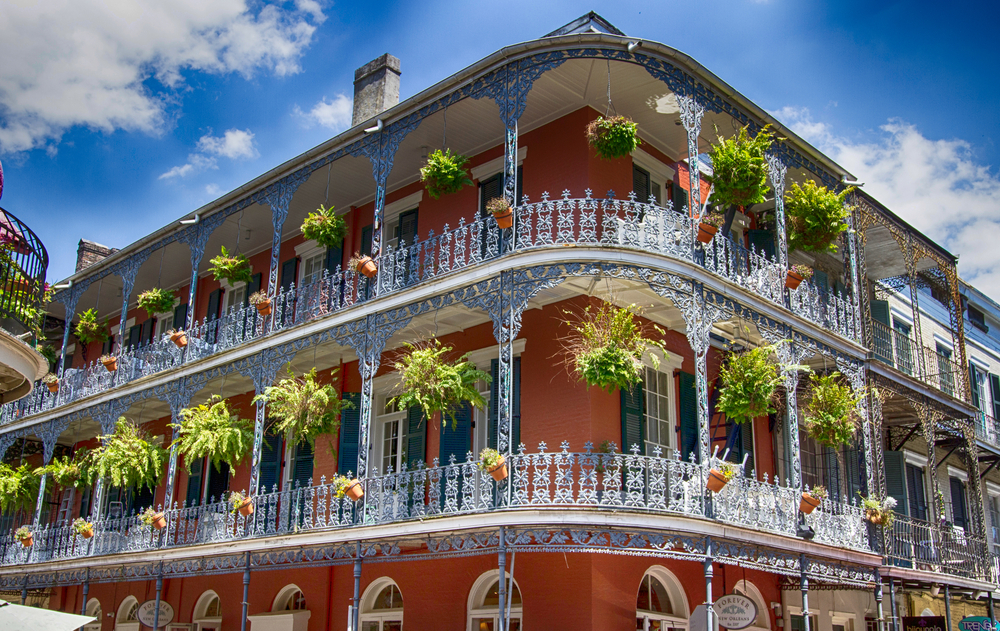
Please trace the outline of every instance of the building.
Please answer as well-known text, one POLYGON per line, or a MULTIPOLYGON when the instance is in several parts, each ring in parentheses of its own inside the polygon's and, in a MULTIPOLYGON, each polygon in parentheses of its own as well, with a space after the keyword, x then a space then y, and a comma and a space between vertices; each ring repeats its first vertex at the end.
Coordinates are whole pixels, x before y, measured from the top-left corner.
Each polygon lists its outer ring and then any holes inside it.
MULTIPOLYGON (((85 346, 64 331, 59 392, 41 392, 0 410, 0 447, 9 459, 41 464, 60 452, 96 446, 124 415, 168 443, 180 410, 219 394, 255 423, 255 454, 233 472, 172 458, 156 491, 117 490, 102 482, 81 491, 42 486, 49 500, 33 515, 8 515, 8 526, 33 523, 34 546, 4 538, 0 586, 48 607, 97 616, 89 631, 129 630, 156 623, 143 603, 160 602, 167 629, 344 629, 355 607, 364 629, 498 629, 509 618, 510 628, 703 629, 717 599, 721 616, 743 616, 747 628, 849 631, 925 612, 913 603, 985 615, 998 581, 986 537, 979 462, 992 448, 980 435, 965 366, 965 331, 955 259, 862 192, 836 255, 788 252, 782 199, 787 185, 812 179, 836 190, 854 177, 687 56, 662 44, 626 36, 594 13, 542 38, 506 48, 398 104, 399 61, 386 55, 357 71, 353 128, 120 251, 111 251, 60 284, 52 309, 68 323, 90 308, 108 320, 114 339, 85 346), (604 299, 639 306, 667 352, 645 367, 641 389, 610 392, 583 384, 563 366, 564 318, 604 299), (710 190, 701 156, 716 137, 707 130, 761 129, 770 123, 782 138, 768 158, 771 200, 735 217, 730 234, 700 246, 690 208, 700 209, 710 190), (493 376, 481 384, 486 410, 459 409, 454 429, 391 404, 394 359, 405 342, 437 338, 493 376), (296 375, 315 368, 356 406, 343 414, 339 434, 292 447, 266 431, 267 404, 252 399, 283 374, 287 364, 296 375), (740 426, 713 412, 719 368, 728 352, 774 342, 785 369, 781 410, 740 426), (943 525, 943 503, 916 514, 901 500, 892 527, 869 523, 856 495, 899 499, 898 456, 936 470, 942 455, 962 483, 966 521, 943 525), (808 379, 802 367, 841 372, 858 393, 862 423, 853 444, 837 453, 818 447, 801 429, 808 379), (916 345, 908 364, 888 355, 882 309, 905 288, 925 286, 938 296, 942 336, 953 355, 926 356, 916 345), (615 110, 637 121, 643 143, 629 158, 602 161, 586 143, 584 127, 608 108, 609 88, 615 110), (418 172, 431 150, 445 147, 469 157, 473 185, 438 199, 426 193, 418 172), (342 249, 321 249, 299 233, 302 219, 321 204, 335 207, 349 225, 342 249), (254 274, 248 283, 223 284, 209 276, 209 260, 225 247, 249 257, 254 274), (499 484, 478 470, 474 454, 489 445, 506 454, 510 476, 499 484), (177 291, 177 305, 151 317, 136 307, 137 294, 154 286, 177 291), (334 497, 331 477, 362 470, 363 501, 334 497), (500 231, 484 204, 499 195, 516 202, 514 228, 500 231), (807 517, 798 510, 803 487, 825 484, 832 496, 807 517), (741 472, 718 493, 706 491, 708 472, 727 460, 741 472), (818 273, 792 292, 783 286, 789 263, 809 263, 818 273), (231 512, 223 493, 245 489, 255 498, 249 518, 231 512), (159 533, 142 524, 136 511, 162 505, 167 526, 159 533), (345 266, 355 250, 378 261, 372 280, 345 266), (68 522, 86 514, 96 525, 93 538, 76 537, 68 522), (261 289, 271 297, 273 312, 262 317, 247 298, 261 289), (179 349, 165 333, 184 327, 190 343, 179 349), (115 372, 96 361, 101 353, 117 357, 115 372)), ((931 303, 915 291, 910 320, 921 323, 931 303)))

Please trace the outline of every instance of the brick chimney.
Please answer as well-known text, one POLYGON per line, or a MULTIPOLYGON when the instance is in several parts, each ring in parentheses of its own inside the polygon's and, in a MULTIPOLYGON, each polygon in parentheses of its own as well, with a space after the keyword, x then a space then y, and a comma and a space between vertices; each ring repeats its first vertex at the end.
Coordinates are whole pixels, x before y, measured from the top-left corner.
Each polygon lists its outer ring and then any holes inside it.
POLYGON ((75 272, 79 272, 95 264, 119 250, 105 246, 89 240, 81 239, 78 245, 78 250, 76 267, 75 272))
POLYGON ((375 117, 382 112, 393 107, 399 102, 400 70, 400 60, 387 53, 357 69, 355 73, 352 126, 375 117))

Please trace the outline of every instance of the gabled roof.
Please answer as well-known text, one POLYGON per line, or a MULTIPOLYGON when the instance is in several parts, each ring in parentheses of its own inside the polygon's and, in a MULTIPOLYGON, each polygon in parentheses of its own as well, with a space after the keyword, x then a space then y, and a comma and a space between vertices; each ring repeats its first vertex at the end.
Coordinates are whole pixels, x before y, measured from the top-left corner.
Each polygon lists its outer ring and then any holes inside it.
POLYGON ((602 33, 622 36, 626 35, 595 12, 592 11, 587 14, 544 36, 545 37, 551 37, 582 33, 602 33))

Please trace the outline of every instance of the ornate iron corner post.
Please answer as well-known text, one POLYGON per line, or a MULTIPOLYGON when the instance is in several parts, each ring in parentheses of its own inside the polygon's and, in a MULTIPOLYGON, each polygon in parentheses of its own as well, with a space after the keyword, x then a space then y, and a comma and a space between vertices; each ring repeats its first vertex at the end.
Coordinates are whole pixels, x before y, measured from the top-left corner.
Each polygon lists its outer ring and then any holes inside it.
POLYGON ((909 283, 913 324, 914 341, 917 347, 916 371, 919 379, 926 380, 927 374, 925 353, 923 352, 924 348, 919 303, 918 273, 916 268, 917 258, 917 249, 913 242, 912 234, 907 234, 905 261, 909 283))
MULTIPOLYGON (((786 420, 789 470, 786 476, 786 481, 795 489, 801 490, 802 483, 801 466, 801 453, 799 433, 797 391, 799 379, 798 370, 793 368, 783 368, 786 405, 786 420)), ((777 354, 782 365, 787 366, 797 364, 801 354, 790 340, 778 345, 777 354)))
MULTIPOLYGON (((677 93, 676 98, 680 112, 681 123, 687 133, 688 151, 689 185, 689 214, 693 219, 697 219, 701 211, 700 169, 698 160, 699 152, 698 144, 701 128, 701 123, 705 110, 704 106, 692 95, 677 93)), ((693 221, 693 236, 696 248, 697 242, 698 221, 693 221)))
POLYGON ((922 434, 927 446, 927 469, 930 473, 929 478, 929 491, 932 498, 930 519, 933 524, 939 524, 941 519, 945 512, 942 499, 939 492, 938 478, 935 474, 937 470, 936 451, 935 445, 936 441, 936 429, 939 413, 932 411, 925 401, 914 404, 921 427, 922 434))
MULTIPOLYGON (((51 461, 58 438, 62 433, 68 424, 67 418, 56 418, 49 421, 36 430, 36 434, 42 439, 43 447, 43 456, 42 465, 47 466, 51 461)), ((45 496, 47 477, 47 472, 40 477, 38 495, 33 522, 35 528, 39 526, 45 496)))
POLYGON ((134 254, 115 267, 123 282, 122 293, 122 305, 120 314, 119 335, 119 348, 116 354, 120 355, 124 346, 129 300, 135 285, 135 279, 139 269, 151 254, 152 249, 148 248, 134 254))
MULTIPOLYGON (((172 507, 174 495, 178 456, 175 443, 178 437, 178 427, 181 422, 180 411, 189 405, 193 392, 193 388, 195 379, 183 377, 164 391, 160 397, 169 404, 171 411, 172 437, 168 464, 166 486, 163 506, 167 511, 172 507)), ((197 381, 203 381, 203 378, 197 381)))
MULTIPOLYGON (((984 542, 989 541, 988 531, 988 524, 985 513, 979 462, 979 456, 975 430, 971 422, 967 421, 962 424, 962 431, 965 442, 965 449, 966 465, 969 478, 969 490, 974 532, 979 540, 984 542)), ((979 569, 982 574, 980 578, 986 580, 989 550, 985 548, 981 550, 973 550, 973 556, 981 566, 979 569)))
POLYGON ((505 529, 502 525, 499 530, 498 562, 499 568, 499 580, 498 603, 499 619, 498 630, 503 631, 507 630, 505 605, 506 597, 506 548, 505 529))
POLYGON ((787 168, 776 154, 766 154, 768 174, 775 194, 775 236, 779 262, 782 268, 788 270, 788 249, 786 219, 784 209, 784 197, 787 168))
MULTIPOLYGON (((500 274, 500 296, 501 307, 497 340, 499 347, 498 374, 493 377, 498 380, 498 396, 497 449, 509 459, 515 448, 511 440, 513 409, 513 340, 516 335, 515 319, 513 299, 513 270, 503 270, 500 274)), ((520 318, 518 313, 517 321, 519 324, 520 318)))
POLYGON ((694 282, 690 302, 682 307, 682 313, 686 326, 686 336, 689 344, 694 352, 695 380, 698 420, 699 425, 698 462, 706 464, 711 455, 710 431, 710 422, 708 402, 707 357, 710 344, 710 333, 715 321, 722 320, 726 314, 720 307, 707 304, 704 287, 700 284, 694 282))
MULTIPOLYGON (((298 187, 305 181, 306 176, 299 171, 269 186, 265 192, 264 197, 271 209, 272 215, 272 243, 267 290, 271 301, 275 300, 280 288, 278 284, 278 273, 279 269, 281 241, 283 225, 288 215, 291 200, 298 187)), ((272 329, 279 310, 275 309, 271 313, 270 325, 272 329)))
POLYGON ((705 607, 706 605, 706 629, 711 630, 714 628, 713 621, 714 616, 713 589, 713 564, 714 560, 713 555, 712 539, 709 535, 705 540, 705 557, 703 561, 703 566, 706 594, 705 607))
POLYGON ((952 631, 951 607, 950 600, 950 584, 945 580, 943 587, 944 587, 944 591, 946 626, 947 631, 952 631))
POLYGON ((859 241, 856 229, 855 211, 848 215, 848 229, 844 238, 847 246, 848 254, 845 261, 846 268, 845 275, 849 280, 852 305, 854 306, 855 339, 860 341, 864 338, 861 305, 860 299, 861 275, 859 268, 859 259, 863 258, 863 254, 859 253, 858 245, 859 241))
MULTIPOLYGON (((101 427, 102 435, 106 437, 111 435, 114 431, 119 417, 123 415, 130 405, 127 399, 115 399, 106 403, 96 406, 96 411, 93 415, 94 419, 98 421, 101 427)), ((103 501, 104 485, 104 478, 99 478, 95 484, 92 499, 92 519, 95 523, 100 519, 103 501)), ((106 441, 102 439, 101 443, 106 445, 106 441)))
MULTIPOLYGON (((254 384, 256 395, 260 396, 264 395, 266 388, 272 385, 278 371, 290 358, 287 350, 281 351, 276 347, 265 349, 256 355, 252 356, 240 361, 236 366, 240 373, 251 378, 254 384)), ((266 402, 262 399, 256 403, 256 411, 250 483, 248 489, 249 494, 256 495, 259 489, 260 471, 266 416, 266 402)))
POLYGON ((896 600, 895 585, 894 579, 890 577, 889 582, 890 604, 891 627, 892 631, 897 631, 899 620, 899 616, 898 605, 896 600))
POLYGON ((803 631, 818 631, 816 630, 811 630, 809 615, 810 615, 808 600, 809 581, 808 578, 808 560, 805 554, 800 554, 800 590, 802 602, 803 631))
MULTIPOLYGON (((64 332, 63 334, 62 347, 60 351, 59 376, 62 379, 65 369, 66 350, 69 344, 69 338, 72 327, 72 321, 74 317, 78 301, 86 287, 75 284, 66 290, 65 297, 61 300, 65 308, 64 332)), ((0 454, 1 459, 4 454, 0 454)))
POLYGON ((950 267, 942 269, 948 281, 950 297, 949 313, 953 345, 957 367, 957 388, 960 399, 968 403, 972 402, 970 376, 968 370, 969 363, 965 341, 963 309, 959 287, 959 280, 956 268, 953 263, 950 267))
POLYGON ((186 317, 184 323, 174 323, 174 328, 190 329, 195 320, 196 299, 200 264, 203 258, 207 242, 213 232, 224 220, 224 213, 219 213, 187 228, 178 235, 178 241, 187 244, 190 250, 190 257, 191 273, 186 317))
POLYGON ((882 396, 876 392, 874 386, 874 381, 869 373, 868 379, 869 385, 867 397, 869 404, 869 423, 865 430, 870 432, 870 443, 871 451, 866 459, 868 491, 869 495, 875 497, 883 497, 885 486, 884 472, 883 431, 882 396))
POLYGON ((89 582, 90 567, 86 568, 86 574, 82 586, 82 594, 81 615, 86 615, 87 602, 89 594, 90 580, 89 582))
POLYGON ((245 561, 243 577, 243 593, 242 602, 241 631, 246 631, 247 620, 248 616, 248 608, 249 588, 251 573, 251 554, 248 550, 245 554, 245 561))

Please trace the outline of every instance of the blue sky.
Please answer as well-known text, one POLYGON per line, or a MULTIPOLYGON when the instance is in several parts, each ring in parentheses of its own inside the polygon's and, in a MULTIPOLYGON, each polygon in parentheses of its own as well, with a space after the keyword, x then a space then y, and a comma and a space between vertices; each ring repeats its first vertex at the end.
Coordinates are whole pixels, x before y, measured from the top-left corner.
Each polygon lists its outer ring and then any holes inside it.
POLYGON ((629 35, 659 41, 685 52, 842 163, 867 184, 866 189, 961 258, 960 272, 995 298, 1000 297, 1000 259, 993 236, 1000 230, 1000 123, 996 118, 1000 40, 992 30, 1000 21, 993 4, 909 2, 770 0, 635 2, 510 1, 495 4, 442 1, 382 4, 302 0, 268 3, 245 0, 161 0, 144 9, 132 0, 50 0, 37 4, 0 0, 0 155, 7 180, 1 204, 34 227, 50 250, 50 279, 70 274, 80 237, 120 248, 345 129, 348 123, 354 69, 387 51, 402 59, 402 99, 412 95, 503 46, 538 37, 593 9, 629 35))

